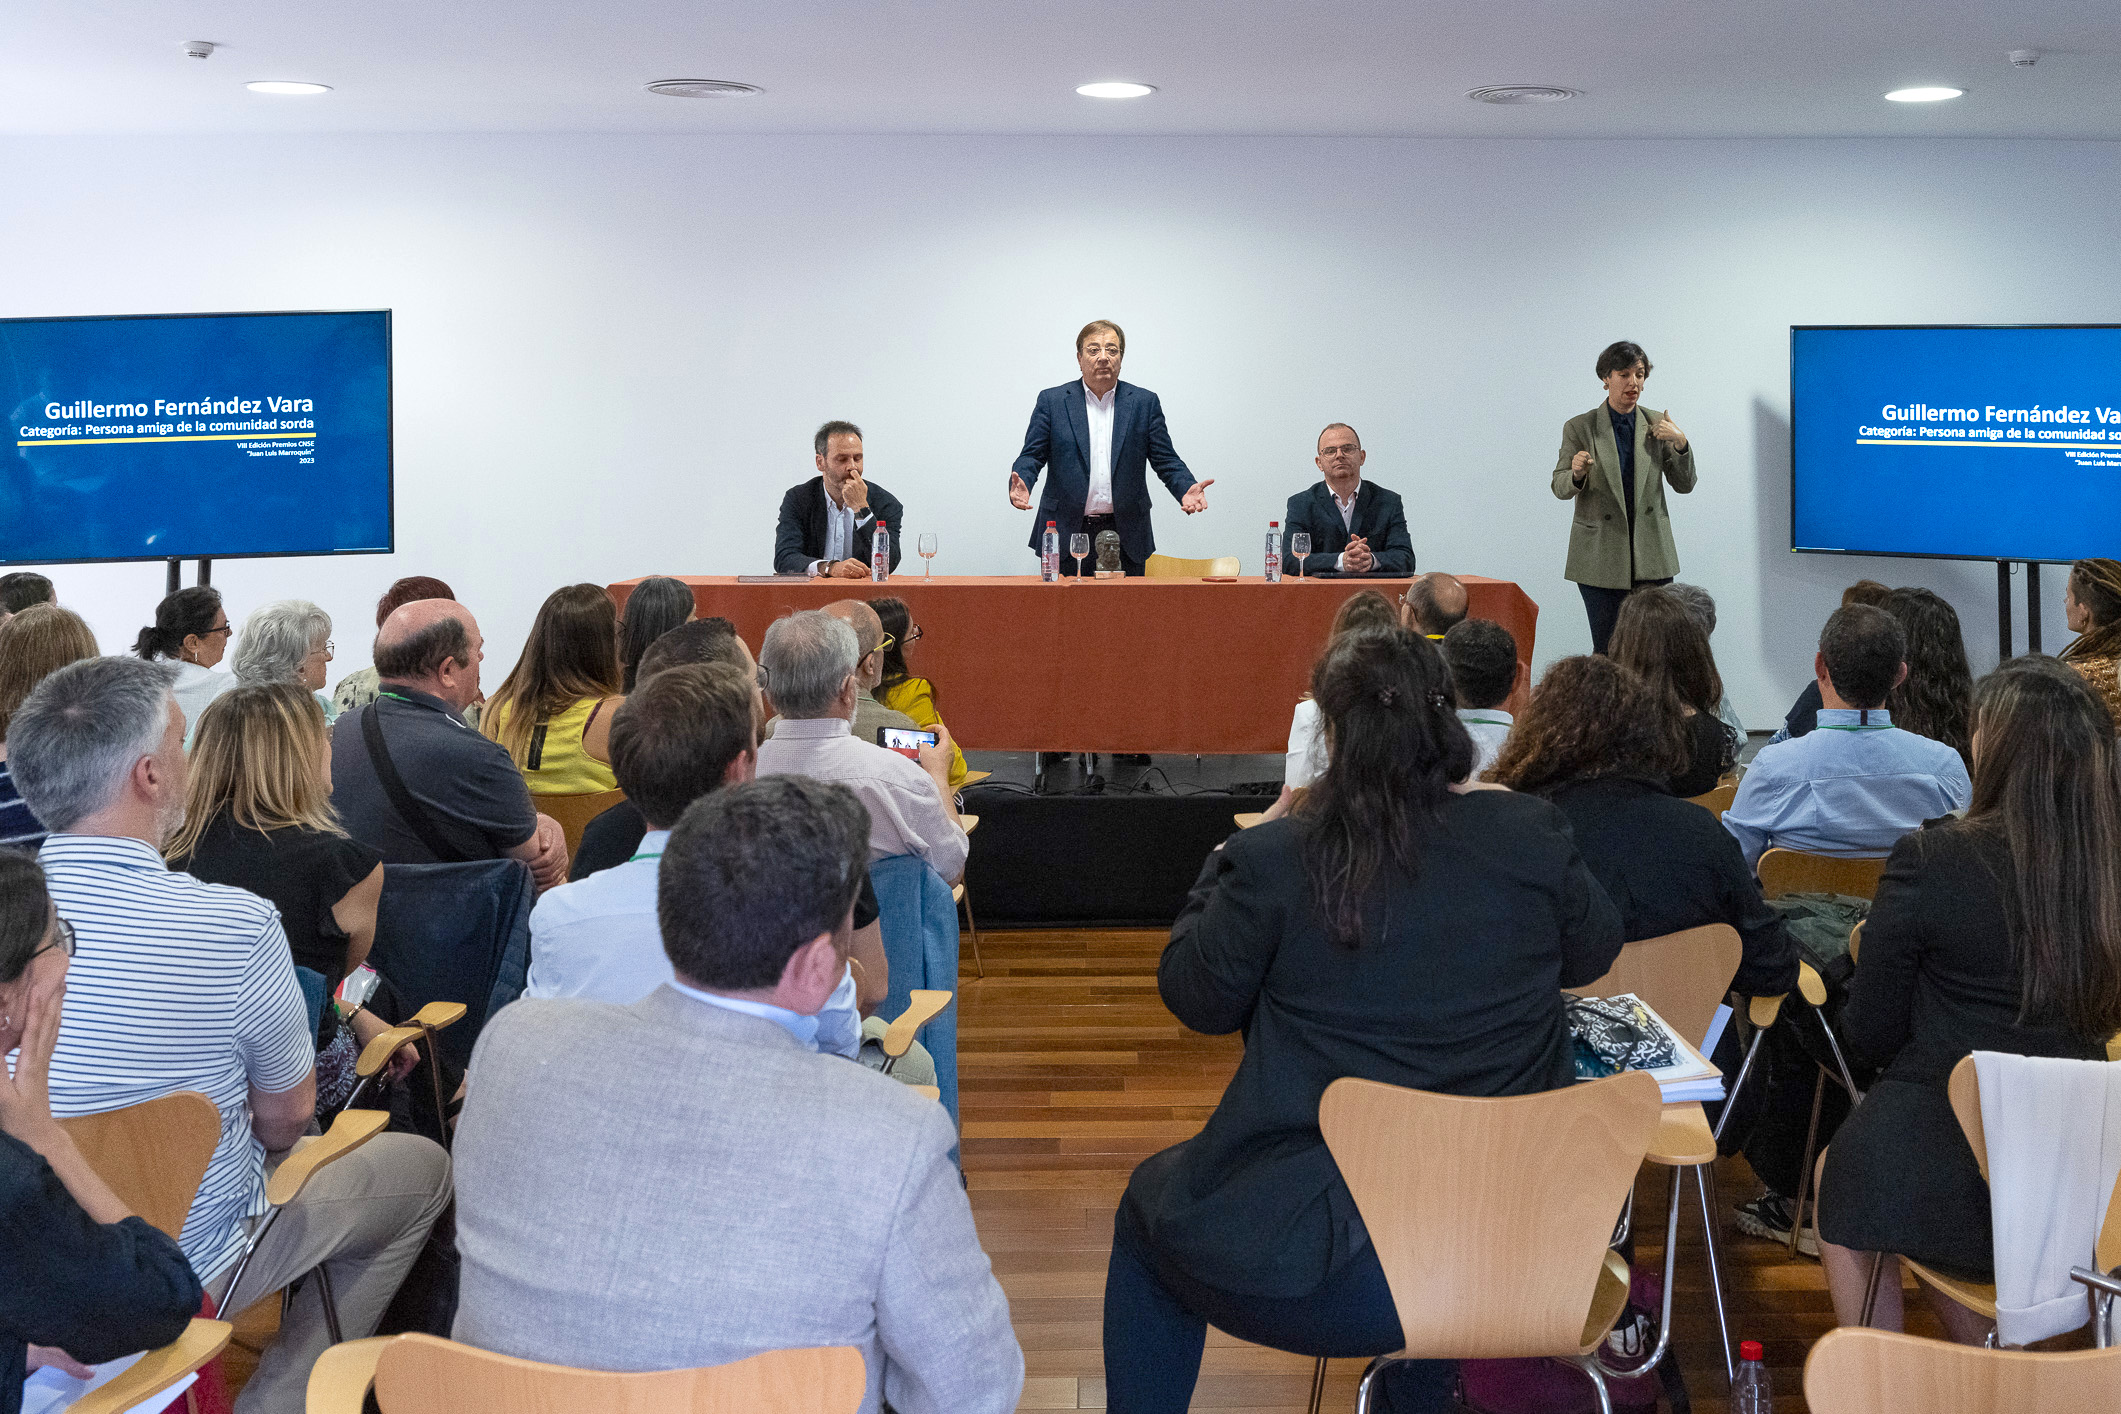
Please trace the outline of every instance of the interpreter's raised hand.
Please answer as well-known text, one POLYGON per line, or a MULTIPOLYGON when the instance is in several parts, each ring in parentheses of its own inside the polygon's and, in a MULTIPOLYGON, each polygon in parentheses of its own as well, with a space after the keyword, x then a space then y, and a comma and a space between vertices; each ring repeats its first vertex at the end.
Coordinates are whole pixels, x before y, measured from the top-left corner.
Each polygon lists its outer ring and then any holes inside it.
POLYGON ((1186 490, 1181 500, 1182 510, 1187 514, 1197 514, 1206 509, 1205 489, 1214 484, 1214 478, 1196 482, 1186 490))
POLYGON ((1367 572, 1373 568, 1375 563, 1373 555, 1364 537, 1354 536, 1342 553, 1342 565, 1349 572, 1367 572))
POLYGON ((849 476, 841 485, 841 494, 844 506, 857 512, 867 509, 869 500, 866 483, 858 473, 849 476))
POLYGON ((0 1131, 35 1148, 38 1135, 55 1127, 49 1104, 48 1087, 49 1064, 57 1039, 65 987, 62 980, 42 984, 30 990, 25 1003, 25 1014, 11 1019, 19 1026, 20 1046, 12 1078, 0 1066, 0 1131))
POLYGON ((869 579, 872 572, 870 567, 855 559, 850 558, 835 563, 828 572, 828 577, 847 579, 869 579))
POLYGON ((1018 510, 1028 510, 1033 507, 1029 488, 1020 475, 1012 470, 1010 482, 1009 497, 1011 505, 1018 510))
POLYGON ((1570 468, 1573 479, 1579 486, 1583 484, 1594 459, 1592 453, 1587 450, 1579 450, 1571 459, 1570 468))
POLYGON ((1684 451, 1688 441, 1686 434, 1680 429, 1667 412, 1653 424, 1650 430, 1653 436, 1667 443, 1676 451, 1684 451))

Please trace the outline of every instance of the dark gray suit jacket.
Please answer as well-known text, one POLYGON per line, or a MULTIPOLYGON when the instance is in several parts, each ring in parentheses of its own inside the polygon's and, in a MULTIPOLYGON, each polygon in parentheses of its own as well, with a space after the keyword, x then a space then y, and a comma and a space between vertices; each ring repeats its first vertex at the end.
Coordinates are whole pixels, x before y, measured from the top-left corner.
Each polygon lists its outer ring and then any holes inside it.
POLYGON ((1302 530, 1310 535, 1311 557, 1303 567, 1306 571, 1331 569, 1353 535, 1363 535, 1372 552, 1375 572, 1396 575, 1413 575, 1416 562, 1401 496, 1364 479, 1359 484, 1354 509, 1352 533, 1343 521, 1330 487, 1323 480, 1289 498, 1285 514, 1283 549, 1285 574, 1294 571, 1288 560, 1288 536, 1302 530))

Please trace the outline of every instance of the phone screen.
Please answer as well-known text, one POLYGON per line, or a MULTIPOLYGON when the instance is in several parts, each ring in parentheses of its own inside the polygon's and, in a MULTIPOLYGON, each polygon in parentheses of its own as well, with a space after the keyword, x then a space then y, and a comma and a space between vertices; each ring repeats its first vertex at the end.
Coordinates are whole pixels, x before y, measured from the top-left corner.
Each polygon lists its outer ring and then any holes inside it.
POLYGON ((878 728, 878 741, 881 746, 898 752, 910 758, 917 758, 919 747, 936 745, 939 740, 938 734, 932 731, 883 726, 878 728))

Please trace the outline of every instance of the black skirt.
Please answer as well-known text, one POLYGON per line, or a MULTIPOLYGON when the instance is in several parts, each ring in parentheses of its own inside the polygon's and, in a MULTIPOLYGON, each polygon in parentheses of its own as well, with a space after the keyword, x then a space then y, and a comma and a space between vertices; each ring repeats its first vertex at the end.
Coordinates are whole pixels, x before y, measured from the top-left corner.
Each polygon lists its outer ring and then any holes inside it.
POLYGON ((1960 1280, 1993 1281, 1992 1231, 1989 1189, 1942 1086, 1882 1078, 1871 1088, 1833 1138, 1820 1180, 1819 1229, 1824 1240, 1852 1250, 1897 1253, 1960 1280))

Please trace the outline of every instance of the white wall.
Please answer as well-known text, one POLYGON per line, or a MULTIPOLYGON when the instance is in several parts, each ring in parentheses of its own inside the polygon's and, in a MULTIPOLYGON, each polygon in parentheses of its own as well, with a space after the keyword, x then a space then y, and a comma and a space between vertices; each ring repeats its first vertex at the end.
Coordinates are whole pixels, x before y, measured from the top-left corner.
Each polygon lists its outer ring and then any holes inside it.
MULTIPOLYGON (((1812 638, 1843 584, 1862 575, 1935 587, 1960 609, 1977 672, 1996 658, 1992 565, 1788 554, 1787 325, 1812 322, 2121 322, 2113 210, 2121 145, 2065 142, 1566 142, 1285 139, 381 137, 0 140, 0 315, 387 306, 395 310, 398 554, 335 560, 225 561, 214 572, 236 619, 270 597, 314 597, 338 620, 339 672, 366 662, 374 597, 400 573, 442 575, 481 616, 497 682, 545 592, 564 581, 766 570, 778 496, 810 470, 809 433, 828 416, 864 425, 872 476, 908 503, 909 529, 939 532, 941 573, 1027 573, 1028 516, 1006 506, 1005 481, 1036 389, 1072 377, 1071 336, 1090 316, 1116 317, 1130 334, 1126 377, 1161 393, 1179 451, 1214 486, 1205 516, 1156 510, 1161 548, 1183 555, 1237 552, 1256 573, 1263 525, 1311 478, 1312 437, 1327 420, 1352 421, 1370 449, 1370 475, 1406 495, 1421 565, 1517 579, 1541 605, 1541 661, 1588 646, 1579 598, 1561 576, 1569 511, 1547 491, 1561 421, 1599 400, 1590 365, 1610 339, 1635 338, 1658 362, 1648 402, 1671 410, 1698 445, 1701 487, 1672 505, 1684 574, 1719 597, 1718 657, 1748 723, 1771 726, 1809 675, 1812 638)), ((89 615, 107 651, 125 648, 162 591, 153 565, 57 568, 62 597, 89 615)), ((2046 573, 2046 647, 2062 644, 2060 574, 2046 573)))

